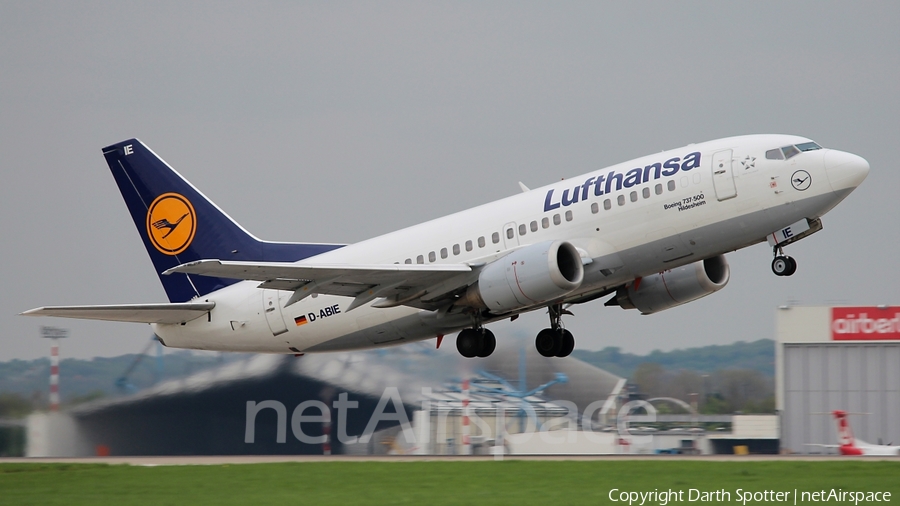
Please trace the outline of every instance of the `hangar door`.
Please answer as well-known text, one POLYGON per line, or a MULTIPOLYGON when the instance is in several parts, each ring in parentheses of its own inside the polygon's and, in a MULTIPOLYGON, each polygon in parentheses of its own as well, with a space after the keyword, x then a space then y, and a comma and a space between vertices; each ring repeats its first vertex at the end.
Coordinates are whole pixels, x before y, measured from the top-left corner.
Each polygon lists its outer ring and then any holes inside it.
POLYGON ((878 443, 880 438, 884 444, 900 441, 900 342, 881 343, 859 343, 784 344, 783 376, 784 380, 784 409, 781 420, 781 447, 796 453, 835 453, 834 449, 811 446, 806 444, 837 444, 837 431, 834 419, 825 413, 835 410, 843 410, 854 413, 848 417, 854 436, 869 443, 878 443))

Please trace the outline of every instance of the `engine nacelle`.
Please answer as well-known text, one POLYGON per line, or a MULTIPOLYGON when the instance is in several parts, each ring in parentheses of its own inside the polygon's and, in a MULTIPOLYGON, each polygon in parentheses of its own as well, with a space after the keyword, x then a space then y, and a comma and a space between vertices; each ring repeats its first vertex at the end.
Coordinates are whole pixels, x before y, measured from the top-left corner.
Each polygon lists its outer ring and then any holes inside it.
POLYGON ((638 309, 643 314, 651 314, 702 298, 723 288, 730 279, 730 269, 723 255, 719 255, 708 259, 642 278, 635 289, 635 283, 618 289, 615 302, 624 309, 638 309))
POLYGON ((468 288, 464 298, 464 303, 476 307, 484 307, 495 313, 502 313, 538 304, 561 297, 577 289, 583 281, 584 269, 580 255, 573 245, 564 241, 549 241, 531 245, 513 252, 489 264, 482 269, 477 282, 468 288))

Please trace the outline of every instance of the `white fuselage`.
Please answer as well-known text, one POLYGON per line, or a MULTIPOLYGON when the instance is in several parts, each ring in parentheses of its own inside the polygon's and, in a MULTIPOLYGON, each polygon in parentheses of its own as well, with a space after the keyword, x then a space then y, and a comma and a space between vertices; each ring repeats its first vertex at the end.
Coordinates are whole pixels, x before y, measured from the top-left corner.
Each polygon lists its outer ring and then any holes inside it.
MULTIPOLYGON (((803 219, 817 219, 846 197, 861 179, 840 170, 850 154, 828 149, 806 151, 786 160, 766 159, 766 150, 810 141, 796 136, 758 135, 721 139, 662 152, 579 176, 351 245, 301 261, 332 264, 453 263, 479 264, 493 261, 522 246, 550 240, 565 240, 577 247, 585 262, 584 282, 566 301, 598 294, 641 277, 762 242, 769 234, 803 219)), ((179 325, 153 325, 166 346, 197 349, 283 353, 361 348, 419 340, 455 332, 472 324, 471 317, 460 315, 442 317, 435 312, 408 307, 376 308, 370 303, 347 312, 352 297, 316 295, 284 308, 291 292, 259 289, 257 281, 242 281, 201 298, 217 304, 208 316, 179 325)), ((532 311, 545 303, 516 312, 532 311)))
POLYGON ((896 456, 900 455, 900 446, 881 445, 877 445, 864 442, 865 441, 856 440, 853 446, 865 456, 896 456))

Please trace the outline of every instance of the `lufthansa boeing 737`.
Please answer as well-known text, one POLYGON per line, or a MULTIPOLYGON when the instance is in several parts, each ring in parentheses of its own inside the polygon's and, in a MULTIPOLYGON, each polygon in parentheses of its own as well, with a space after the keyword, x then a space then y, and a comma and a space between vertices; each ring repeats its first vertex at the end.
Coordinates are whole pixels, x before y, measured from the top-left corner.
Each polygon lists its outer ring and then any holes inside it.
POLYGON ((535 344, 542 356, 569 356, 576 342, 561 320, 570 306, 609 297, 605 304, 651 314, 695 300, 724 288, 731 274, 723 254, 766 241, 773 251, 772 271, 781 277, 793 274, 798 264, 782 248, 822 229, 821 217, 851 193, 869 174, 868 161, 853 154, 823 147, 806 138, 784 135, 749 135, 711 141, 662 152, 531 190, 494 202, 354 244, 275 243, 260 240, 239 225, 140 141, 133 138, 102 150, 166 292, 170 303, 41 307, 22 314, 148 323, 165 346, 191 349, 296 354, 377 347, 434 338, 457 332, 457 348, 464 357, 487 357, 497 343, 487 324, 547 307, 550 326, 537 333, 535 344))

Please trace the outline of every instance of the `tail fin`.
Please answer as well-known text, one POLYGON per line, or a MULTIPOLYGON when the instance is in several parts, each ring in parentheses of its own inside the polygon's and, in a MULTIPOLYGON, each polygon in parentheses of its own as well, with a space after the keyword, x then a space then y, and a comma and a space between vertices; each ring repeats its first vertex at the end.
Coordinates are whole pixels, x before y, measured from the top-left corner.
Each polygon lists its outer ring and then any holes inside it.
POLYGON ((834 410, 832 413, 837 423, 839 442, 841 446, 851 446, 855 445, 855 440, 847 418, 847 412, 840 410, 834 410))
POLYGON ((239 225, 139 140, 131 139, 102 149, 105 157, 162 283, 170 302, 184 302, 237 282, 237 280, 182 274, 162 276, 163 271, 184 263, 204 259, 255 261, 298 261, 342 246, 330 244, 273 243, 259 240, 239 225))

